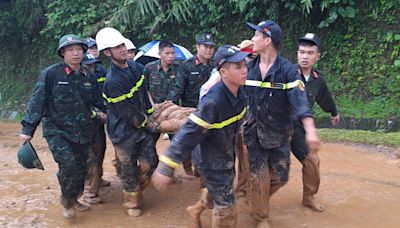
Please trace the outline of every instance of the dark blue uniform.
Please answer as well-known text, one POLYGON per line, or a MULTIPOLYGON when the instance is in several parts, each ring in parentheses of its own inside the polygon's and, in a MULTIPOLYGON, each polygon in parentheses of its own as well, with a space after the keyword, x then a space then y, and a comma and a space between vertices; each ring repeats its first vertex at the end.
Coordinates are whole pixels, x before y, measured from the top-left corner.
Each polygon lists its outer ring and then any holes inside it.
MULTIPOLYGON (((199 156, 194 156, 199 166, 200 173, 204 179, 207 188, 214 200, 214 204, 221 206, 231 206, 234 202, 234 196, 232 187, 234 176, 235 141, 241 124, 241 120, 246 111, 246 106, 244 92, 241 87, 236 98, 222 82, 219 82, 204 96, 198 106, 196 111, 190 116, 188 121, 175 136, 168 149, 160 159, 167 165, 174 168, 188 157, 193 149, 199 144, 200 145, 199 156)), ((159 172, 170 176, 170 173, 166 173, 161 168, 159 172)))
POLYGON ((291 122, 290 117, 292 113, 299 121, 305 117, 312 117, 312 112, 308 105, 306 93, 296 88, 284 88, 289 83, 301 79, 296 66, 282 57, 278 55, 274 63, 269 70, 263 81, 261 75, 259 68, 259 57, 248 64, 248 79, 261 82, 270 82, 272 88, 263 88, 255 86, 246 86, 249 104, 249 112, 244 123, 244 142, 248 147, 250 167, 250 171, 251 201, 254 215, 262 219, 268 216, 269 208, 269 196, 282 186, 288 181, 288 177, 290 162, 290 148, 289 139, 291 132, 291 122), (266 180, 270 178, 270 182, 266 180))
POLYGON ((158 158, 155 149, 154 142, 149 132, 144 128, 148 119, 147 114, 152 110, 145 85, 143 73, 143 65, 137 63, 132 61, 128 61, 128 68, 122 68, 112 63, 111 69, 108 71, 104 85, 104 96, 107 101, 107 128, 109 136, 115 147, 117 158, 121 164, 120 176, 123 183, 124 192, 137 192, 141 190, 137 160, 147 161, 152 169, 146 174, 148 179, 158 163, 158 158))

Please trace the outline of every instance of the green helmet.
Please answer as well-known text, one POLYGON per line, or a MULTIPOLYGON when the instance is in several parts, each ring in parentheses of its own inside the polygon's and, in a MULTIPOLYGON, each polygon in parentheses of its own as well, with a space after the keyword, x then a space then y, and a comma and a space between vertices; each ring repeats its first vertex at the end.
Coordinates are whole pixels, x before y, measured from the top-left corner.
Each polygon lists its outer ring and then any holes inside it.
POLYGON ((87 49, 88 49, 87 44, 76 35, 72 34, 68 34, 63 36, 62 36, 59 41, 58 50, 57 48, 57 53, 60 57, 64 57, 63 56, 61 53, 61 49, 64 47, 74 44, 81 44, 82 47, 85 53, 87 49))
POLYGON ((44 170, 44 168, 35 150, 29 141, 25 143, 24 143, 18 151, 17 158, 18 156, 18 162, 24 167, 30 169, 36 168, 39 169, 44 170))

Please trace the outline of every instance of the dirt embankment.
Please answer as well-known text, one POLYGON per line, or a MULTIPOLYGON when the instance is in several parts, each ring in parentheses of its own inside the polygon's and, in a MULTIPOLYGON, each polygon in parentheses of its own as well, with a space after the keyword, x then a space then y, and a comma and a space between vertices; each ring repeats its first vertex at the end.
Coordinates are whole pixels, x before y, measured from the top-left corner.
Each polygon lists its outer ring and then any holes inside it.
MULTIPOLYGON (((144 192, 144 214, 139 218, 128 217, 120 205, 122 200, 121 185, 111 164, 114 153, 111 143, 109 141, 104 165, 105 171, 104 178, 111 181, 111 187, 102 188, 101 195, 104 202, 100 204, 92 206, 91 211, 79 214, 77 220, 73 222, 66 221, 61 214, 62 210, 59 201, 60 192, 56 176, 57 167, 38 129, 33 142, 45 167, 45 171, 24 169, 17 163, 16 154, 19 144, 18 133, 20 129, 19 123, 0 123, 0 227, 167 227, 190 227, 190 220, 185 211, 186 206, 194 203, 198 197, 198 179, 187 177, 182 172, 178 172, 180 181, 169 188, 167 193, 163 194, 156 191, 151 186, 144 192)), ((316 198, 328 208, 324 213, 314 212, 300 205, 302 194, 301 167, 298 161, 293 157, 289 183, 272 197, 270 224, 275 227, 400 227, 400 160, 394 156, 394 152, 380 148, 327 143, 323 145, 319 153, 321 161, 321 188, 316 198), (386 153, 379 153, 382 149, 386 153)), ((243 202, 238 201, 239 209, 238 227, 255 227, 249 215, 243 202)), ((211 211, 207 210, 202 216, 202 221, 206 228, 211 226, 211 211)), ((158 140, 158 150, 162 151, 166 148, 168 141, 158 140)))

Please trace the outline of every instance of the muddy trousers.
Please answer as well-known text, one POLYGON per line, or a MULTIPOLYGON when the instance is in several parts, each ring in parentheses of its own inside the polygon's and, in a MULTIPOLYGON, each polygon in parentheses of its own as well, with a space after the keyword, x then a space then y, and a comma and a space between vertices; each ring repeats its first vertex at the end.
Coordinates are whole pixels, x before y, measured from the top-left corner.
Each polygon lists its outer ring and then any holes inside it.
POLYGON ((303 197, 312 197, 318 192, 320 184, 320 172, 319 167, 320 161, 317 153, 315 152, 309 151, 305 139, 305 129, 301 123, 294 123, 294 132, 291 143, 291 150, 297 159, 301 162, 303 167, 302 170, 303 178, 302 176, 303 182, 303 197))
POLYGON ((130 136, 121 143, 114 145, 116 153, 116 158, 120 163, 120 178, 123 185, 124 195, 124 202, 123 206, 130 209, 132 205, 139 205, 141 204, 135 201, 140 201, 141 193, 150 181, 151 176, 158 164, 158 157, 155 150, 154 141, 150 134, 148 134, 142 139, 138 139, 133 136, 130 136), (139 157, 141 161, 139 166, 138 162, 139 157), (131 204, 130 205, 129 201, 136 202, 131 204))
POLYGON ((92 153, 89 154, 88 165, 89 169, 86 184, 88 192, 94 193, 98 195, 101 182, 101 178, 103 174, 103 163, 105 154, 106 146, 106 136, 104 126, 104 124, 100 123, 96 123, 94 129, 95 127, 94 139, 92 149, 92 153))
POLYGON ((81 144, 72 142, 60 135, 54 135, 50 136, 45 137, 51 151, 54 159, 57 163, 59 168, 57 175, 61 190, 62 193, 61 200, 62 205, 66 208, 70 208, 74 205, 81 194, 83 193, 85 180, 88 171, 87 162, 88 155, 91 148, 91 143, 81 144))
POLYGON ((269 205, 270 197, 280 188, 287 183, 289 174, 290 160, 290 146, 288 142, 279 147, 270 149, 263 149, 257 144, 248 147, 250 168, 249 187, 247 198, 251 213, 256 221, 260 222, 268 217, 269 213, 269 205))

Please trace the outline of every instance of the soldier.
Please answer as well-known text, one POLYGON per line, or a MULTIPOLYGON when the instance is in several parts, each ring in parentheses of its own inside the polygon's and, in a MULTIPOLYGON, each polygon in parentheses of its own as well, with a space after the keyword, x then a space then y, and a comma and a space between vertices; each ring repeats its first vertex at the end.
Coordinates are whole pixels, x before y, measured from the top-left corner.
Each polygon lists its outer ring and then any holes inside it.
MULTIPOLYGON (((92 152, 89 156, 88 164, 89 168, 88 179, 86 183, 86 190, 83 195, 82 200, 88 203, 97 203, 101 201, 99 197, 99 186, 109 186, 111 182, 106 181, 101 178, 103 174, 103 163, 105 154, 106 146, 106 137, 104 125, 107 118, 106 114, 99 110, 95 109, 93 111, 94 131, 94 138, 92 152)), ((95 75, 100 86, 99 92, 97 96, 100 99, 102 99, 102 88, 107 71, 105 69, 100 63, 102 62, 90 53, 86 53, 82 62, 85 67, 95 75)))
POLYGON ((188 210, 197 228, 200 227, 200 214, 207 207, 213 207, 212 223, 212 227, 236 227, 236 213, 233 190, 235 146, 235 141, 240 128, 241 120, 246 111, 246 103, 243 90, 241 87, 245 82, 247 75, 247 68, 244 60, 248 53, 242 52, 236 46, 225 45, 219 48, 215 56, 216 66, 220 73, 222 81, 217 83, 201 100, 195 112, 190 115, 189 119, 175 136, 166 152, 160 158, 160 162, 152 179, 152 183, 158 190, 163 191, 171 181, 174 169, 189 156, 192 150, 199 144, 201 148, 200 153, 196 162, 199 163, 199 170, 201 175, 204 179, 206 187, 213 200, 213 205, 207 205, 208 201, 198 202, 204 205, 193 210, 188 210))
POLYGON ((41 72, 33 94, 29 102, 27 111, 22 121, 22 132, 20 137, 23 142, 29 141, 33 136, 38 125, 43 117, 43 135, 47 142, 55 160, 58 164, 59 168, 57 175, 62 192, 61 201, 64 208, 63 216, 68 219, 74 218, 76 214, 75 210, 82 211, 90 209, 76 201, 84 189, 84 183, 87 172, 87 157, 91 147, 93 128, 91 116, 91 104, 97 107, 101 110, 105 111, 105 107, 98 97, 98 85, 94 75, 81 66, 83 55, 87 48, 86 44, 80 38, 72 34, 64 36, 60 38, 57 54, 65 60, 63 62, 49 66, 41 72))
POLYGON ((311 150, 317 150, 319 142, 311 112, 299 73, 296 66, 279 55, 278 48, 282 38, 282 31, 278 24, 270 20, 263 20, 258 25, 247 23, 255 32, 252 38, 254 45, 253 49, 259 56, 248 64, 248 79, 246 83, 246 90, 248 95, 249 111, 244 122, 244 142, 248 149, 250 166, 250 186, 248 198, 252 214, 258 223, 258 227, 269 227, 267 219, 269 212, 269 197, 288 181, 290 161, 290 150, 291 114, 303 123, 306 133, 307 144, 311 150))
MULTIPOLYGON (((164 40, 159 43, 159 53, 160 59, 149 63, 145 66, 144 71, 146 86, 152 98, 154 103, 160 103, 164 102, 167 98, 172 89, 172 85, 174 84, 178 67, 180 65, 176 62, 174 62, 175 58, 175 53, 174 44, 166 40, 164 40)), ((160 133, 154 133, 153 137, 156 143, 158 139, 160 134, 160 133)))
MULTIPOLYGON (((209 78, 213 69, 213 66, 211 60, 214 53, 214 42, 211 34, 202 34, 198 37, 196 46, 197 52, 196 56, 184 62, 179 66, 178 71, 176 77, 175 83, 170 94, 166 100, 172 100, 176 104, 180 104, 184 107, 196 107, 199 101, 200 89, 201 87, 209 78)), ((189 175, 194 175, 193 173, 191 161, 190 156, 187 161, 184 162, 184 168, 185 172, 189 175)))
MULTIPOLYGON (((315 102, 326 112, 331 113, 331 121, 333 125, 338 124, 340 120, 335 103, 325 81, 324 77, 320 72, 313 68, 314 65, 320 57, 320 40, 314 33, 308 33, 303 37, 298 40, 298 47, 297 56, 298 66, 301 73, 301 77, 305 85, 306 90, 311 108, 313 107, 315 102)), ((325 207, 317 202, 313 196, 318 192, 320 182, 319 161, 318 154, 314 151, 307 148, 304 125, 298 120, 293 120, 294 132, 291 143, 291 149, 296 158, 302 163, 303 167, 302 171, 303 175, 303 205, 307 206, 315 210, 320 212, 324 211, 325 207)))
POLYGON ((151 175, 158 163, 158 158, 155 149, 154 142, 151 135, 146 129, 151 122, 147 115, 151 111, 152 107, 150 103, 148 93, 144 83, 143 66, 133 61, 127 61, 127 50, 125 44, 125 39, 120 32, 112 28, 103 28, 97 33, 96 38, 99 50, 103 52, 106 56, 111 58, 111 67, 107 74, 105 82, 103 95, 107 102, 107 128, 109 136, 115 148, 116 152, 117 160, 120 164, 119 175, 123 185, 124 201, 122 205, 130 216, 140 216, 142 212, 141 208, 142 200, 142 192, 150 180, 151 175))

